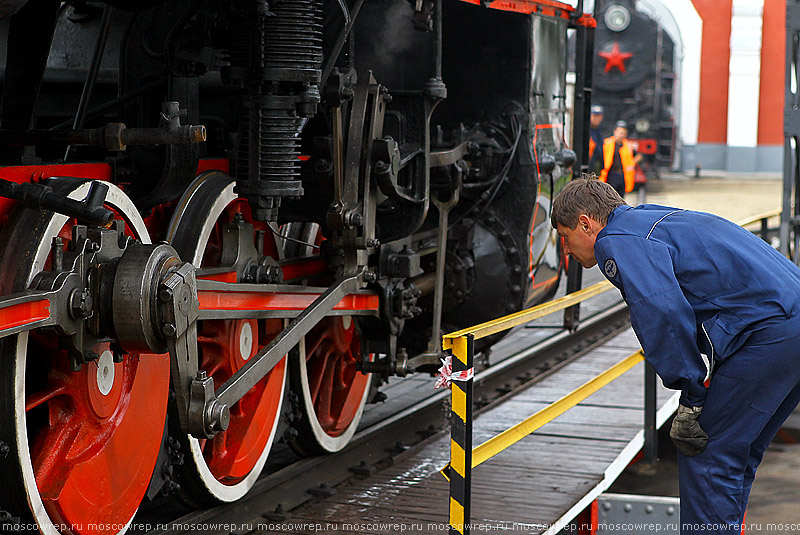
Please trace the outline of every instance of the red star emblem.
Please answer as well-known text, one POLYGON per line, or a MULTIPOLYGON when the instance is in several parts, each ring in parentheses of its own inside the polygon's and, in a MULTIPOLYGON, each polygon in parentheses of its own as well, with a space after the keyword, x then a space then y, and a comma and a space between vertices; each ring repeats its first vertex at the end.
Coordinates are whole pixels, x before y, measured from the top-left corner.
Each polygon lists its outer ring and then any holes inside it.
POLYGON ((624 61, 632 57, 633 53, 621 52, 618 42, 615 41, 610 52, 599 52, 598 55, 607 61, 606 65, 604 69, 604 73, 608 73, 612 68, 617 67, 622 73, 626 73, 626 69, 624 61))

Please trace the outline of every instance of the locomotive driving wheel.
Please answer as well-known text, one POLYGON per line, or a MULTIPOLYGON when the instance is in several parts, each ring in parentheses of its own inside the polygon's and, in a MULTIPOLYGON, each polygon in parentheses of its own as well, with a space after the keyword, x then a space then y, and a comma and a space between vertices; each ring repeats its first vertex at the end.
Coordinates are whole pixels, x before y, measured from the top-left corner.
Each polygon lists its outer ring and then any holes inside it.
MULTIPOLYGON (((272 446, 280 420, 286 380, 286 361, 285 357, 239 401, 230 408, 230 423, 228 429, 207 440, 200 440, 181 432, 180 439, 187 453, 185 461, 176 474, 180 487, 181 498, 191 504, 235 501, 246 493, 255 483, 266 461, 272 446)), ((265 223, 253 221, 247 201, 233 193, 234 179, 225 173, 213 171, 200 175, 190 187, 179 202, 168 232, 168 238, 183 259, 200 268, 219 267, 222 254, 224 225, 235 220, 251 224, 255 227, 254 239, 262 240, 263 254, 278 258, 278 248, 273 235, 265 223)), ((226 319, 202 321, 198 329, 199 365, 214 381, 215 388, 219 387, 283 329, 283 320, 226 319)))
MULTIPOLYGON (((301 417, 297 426, 298 434, 289 440, 291 448, 301 455, 338 452, 347 445, 355 433, 362 416, 364 407, 369 396, 372 375, 359 372, 356 368, 361 359, 361 340, 356 319, 350 316, 331 316, 325 318, 306 335, 300 346, 300 358, 290 358, 291 388, 298 398, 301 417)), ((294 225, 289 234, 300 241, 317 245, 323 240, 318 224, 294 225)), ((287 249, 297 256, 313 254, 310 246, 292 242, 287 244, 287 249)))
MULTIPOLYGON (((160 447, 168 397, 170 364, 168 355, 115 354, 108 343, 98 343, 90 350, 100 356, 73 372, 70 357, 53 333, 32 332, 4 338, 0 343, 0 439, 5 455, 0 455, 0 504, 32 531, 85 535, 125 533, 148 487, 160 447)), ((51 240, 58 235, 68 242, 75 222, 62 215, 19 208, 3 232, 4 251, 0 262, 0 290, 4 295, 25 290, 38 272, 48 268, 51 240)), ((125 225, 125 233, 149 244, 149 235, 133 203, 121 190, 110 184, 105 204, 125 225)), ((89 189, 89 181, 57 181, 53 189, 78 200, 85 197, 89 189)))

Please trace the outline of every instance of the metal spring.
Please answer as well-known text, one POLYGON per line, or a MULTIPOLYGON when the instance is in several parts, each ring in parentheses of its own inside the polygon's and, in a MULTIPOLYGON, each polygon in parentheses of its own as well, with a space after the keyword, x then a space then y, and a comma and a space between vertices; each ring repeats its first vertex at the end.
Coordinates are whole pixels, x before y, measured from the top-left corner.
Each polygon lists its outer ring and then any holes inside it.
POLYGON ((231 66, 239 67, 247 94, 247 113, 241 118, 236 170, 238 193, 247 197, 257 219, 275 220, 281 197, 297 195, 300 190, 298 135, 303 123, 297 112, 297 107, 307 100, 305 93, 312 88, 315 92, 321 76, 322 50, 322 25, 321 6, 318 0, 284 0, 275 4, 268 14, 264 4, 256 2, 256 13, 250 13, 249 20, 241 20, 250 31, 242 31, 243 38, 237 39, 231 51, 231 66))

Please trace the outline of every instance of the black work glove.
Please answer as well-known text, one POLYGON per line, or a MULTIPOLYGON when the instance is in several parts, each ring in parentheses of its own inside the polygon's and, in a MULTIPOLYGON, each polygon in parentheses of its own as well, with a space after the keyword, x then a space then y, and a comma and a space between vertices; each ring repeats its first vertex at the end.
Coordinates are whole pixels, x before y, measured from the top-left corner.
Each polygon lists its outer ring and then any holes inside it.
POLYGON ((702 407, 687 407, 680 404, 672 424, 670 432, 670 437, 679 451, 685 455, 690 456, 694 456, 702 452, 705 448, 708 441, 708 436, 704 430, 700 427, 698 420, 702 411, 702 407))

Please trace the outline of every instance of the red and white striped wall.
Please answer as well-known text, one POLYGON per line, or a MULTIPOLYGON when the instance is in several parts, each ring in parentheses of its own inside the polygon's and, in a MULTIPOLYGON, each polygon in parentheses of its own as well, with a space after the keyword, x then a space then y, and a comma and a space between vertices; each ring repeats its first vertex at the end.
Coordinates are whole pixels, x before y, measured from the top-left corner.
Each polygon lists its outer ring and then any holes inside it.
POLYGON ((640 0, 637 5, 659 4, 672 13, 680 32, 683 43, 683 64, 680 71, 681 93, 680 112, 677 118, 680 125, 681 155, 680 167, 686 171, 699 165, 704 169, 718 169, 737 172, 781 172, 782 166, 785 35, 785 0, 640 0))

